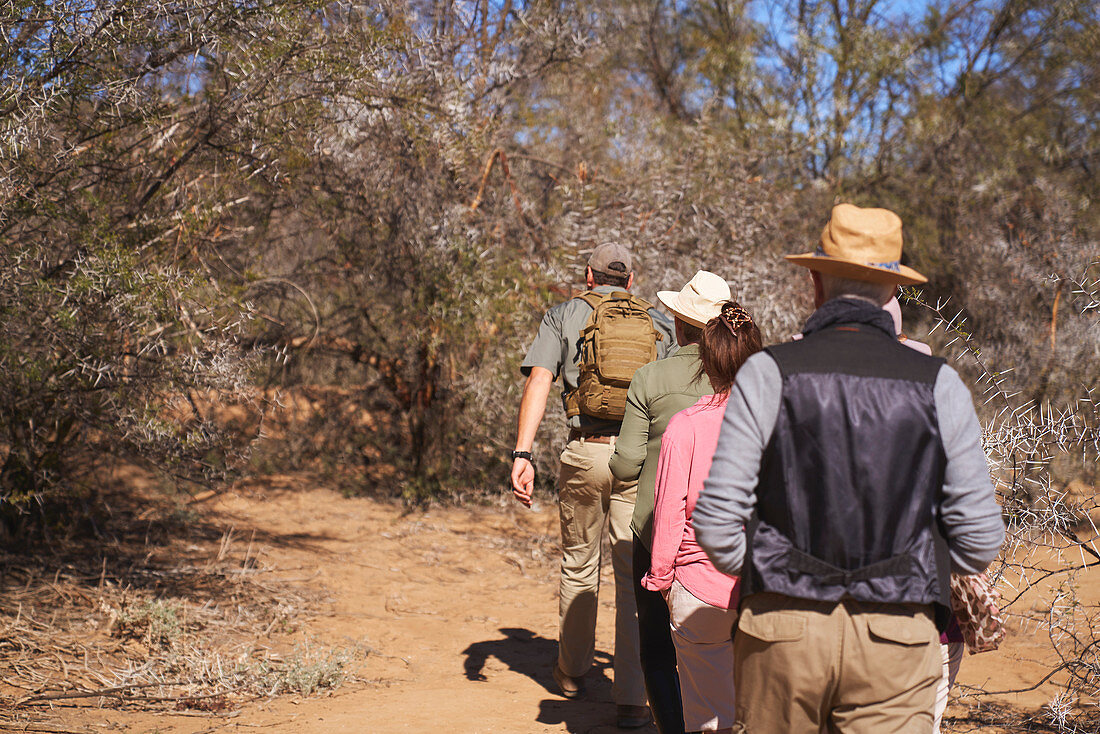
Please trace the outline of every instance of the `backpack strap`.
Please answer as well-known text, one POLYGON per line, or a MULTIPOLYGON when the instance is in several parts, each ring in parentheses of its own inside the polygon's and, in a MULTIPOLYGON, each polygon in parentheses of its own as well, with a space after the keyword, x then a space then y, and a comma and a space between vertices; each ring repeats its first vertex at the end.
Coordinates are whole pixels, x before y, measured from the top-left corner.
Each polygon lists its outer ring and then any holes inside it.
POLYGON ((602 294, 590 290, 573 297, 576 299, 582 300, 594 309, 606 298, 614 298, 624 300, 629 300, 636 306, 647 311, 655 307, 651 303, 637 296, 626 291, 615 291, 609 294, 602 294))
POLYGON ((573 297, 576 299, 582 300, 592 308, 594 309, 603 301, 607 294, 601 294, 590 290, 573 297))
POLYGON ((639 297, 627 292, 618 292, 614 295, 629 297, 634 305, 648 312, 648 311, 654 307, 651 303, 639 297))
MULTIPOLYGON (((565 405, 567 417, 571 418, 580 414, 579 390, 579 386, 565 393, 565 405)), ((574 299, 583 301, 594 311, 603 301, 606 296, 591 290, 589 290, 573 297, 574 299)), ((591 321, 592 315, 588 315, 591 321)), ((581 332, 583 335, 583 327, 581 332)))

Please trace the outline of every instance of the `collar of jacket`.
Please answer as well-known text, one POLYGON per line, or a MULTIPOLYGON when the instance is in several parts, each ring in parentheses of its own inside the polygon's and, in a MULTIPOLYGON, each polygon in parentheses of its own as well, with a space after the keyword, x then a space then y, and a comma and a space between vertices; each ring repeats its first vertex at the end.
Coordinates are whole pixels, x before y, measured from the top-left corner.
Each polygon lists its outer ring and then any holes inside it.
POLYGON ((700 352, 700 345, 696 343, 689 344, 680 346, 676 352, 676 356, 698 356, 700 352))
POLYGON ((809 317, 803 329, 803 334, 808 335, 839 324, 863 324, 877 328, 892 338, 896 338, 892 316, 885 310, 864 299, 845 297, 837 297, 826 302, 809 317))

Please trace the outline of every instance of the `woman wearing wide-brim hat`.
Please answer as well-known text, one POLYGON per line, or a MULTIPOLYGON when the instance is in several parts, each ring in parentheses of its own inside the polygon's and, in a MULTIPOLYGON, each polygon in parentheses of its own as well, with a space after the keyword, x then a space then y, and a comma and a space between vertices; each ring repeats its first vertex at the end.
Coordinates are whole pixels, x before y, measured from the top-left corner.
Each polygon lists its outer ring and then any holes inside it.
POLYGON ((633 555, 634 590, 637 603, 640 635, 640 656, 648 699, 658 730, 663 733, 684 731, 682 704, 676 668, 676 652, 671 638, 668 608, 661 594, 642 588, 640 581, 650 565, 654 484, 662 434, 673 415, 713 392, 709 379, 702 374, 699 347, 703 325, 720 314, 721 304, 730 299, 730 288, 723 278, 710 272, 699 270, 680 291, 660 291, 657 297, 675 316, 676 338, 681 347, 675 354, 639 368, 633 378, 628 393, 626 410, 610 466, 612 473, 622 481, 638 480, 637 500, 631 525, 634 534, 633 555))

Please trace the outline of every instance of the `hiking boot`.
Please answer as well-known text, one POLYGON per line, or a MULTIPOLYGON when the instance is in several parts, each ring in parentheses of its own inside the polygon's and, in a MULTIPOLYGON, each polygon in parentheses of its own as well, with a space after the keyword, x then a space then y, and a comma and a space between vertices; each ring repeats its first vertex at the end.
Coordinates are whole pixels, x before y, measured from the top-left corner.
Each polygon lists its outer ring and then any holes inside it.
POLYGON ((643 705, 617 705, 617 726, 621 729, 634 729, 643 727, 650 723, 651 719, 648 707, 643 705))
POLYGON ((585 687, 582 678, 576 678, 566 675, 561 669, 559 663, 555 661, 553 672, 553 677, 559 688, 562 696, 568 699, 575 699, 580 697, 585 693, 585 687))

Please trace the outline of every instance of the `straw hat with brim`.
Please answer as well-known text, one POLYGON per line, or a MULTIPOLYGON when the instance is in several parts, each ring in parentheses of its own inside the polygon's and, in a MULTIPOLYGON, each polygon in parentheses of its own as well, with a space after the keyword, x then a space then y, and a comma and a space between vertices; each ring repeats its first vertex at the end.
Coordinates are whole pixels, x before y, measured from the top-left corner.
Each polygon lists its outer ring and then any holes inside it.
POLYGON ((902 222, 894 212, 885 209, 857 207, 849 204, 841 204, 834 207, 829 221, 824 228, 819 246, 815 252, 798 255, 785 256, 788 261, 825 274, 857 280, 887 284, 910 285, 928 282, 927 278, 916 271, 900 263, 902 248, 902 222))
POLYGON ((731 299, 731 291, 726 281, 716 274, 706 271, 698 271, 688 283, 679 292, 671 291, 658 291, 658 298, 673 314, 685 322, 699 328, 705 327, 706 323, 720 314, 722 304, 731 299))

